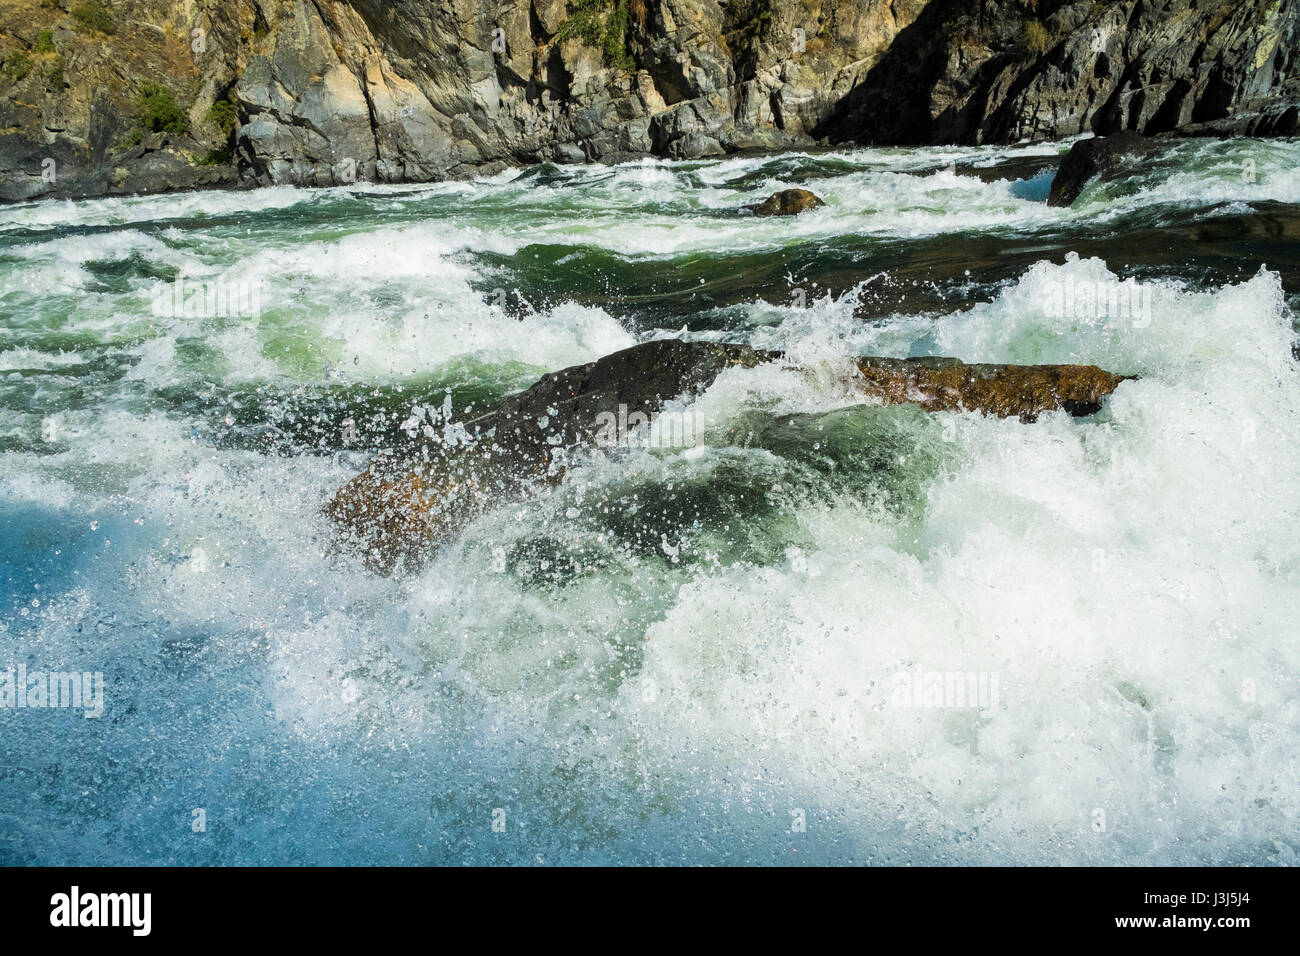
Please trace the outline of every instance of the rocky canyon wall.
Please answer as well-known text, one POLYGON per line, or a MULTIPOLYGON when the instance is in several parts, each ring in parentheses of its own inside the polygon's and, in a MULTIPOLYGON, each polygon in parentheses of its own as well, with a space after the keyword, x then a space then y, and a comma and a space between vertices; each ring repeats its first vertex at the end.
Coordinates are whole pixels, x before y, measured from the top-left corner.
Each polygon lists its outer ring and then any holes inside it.
POLYGON ((1111 3, 987 0, 203 0, 2 0, 0 15, 0 197, 83 196, 227 185, 421 181, 486 173, 522 163, 612 161, 643 155, 695 158, 757 148, 796 148, 829 143, 897 144, 1013 142, 1128 129, 1144 132, 1292 134, 1300 100, 1300 0, 1239 3, 1133 0, 1111 3))

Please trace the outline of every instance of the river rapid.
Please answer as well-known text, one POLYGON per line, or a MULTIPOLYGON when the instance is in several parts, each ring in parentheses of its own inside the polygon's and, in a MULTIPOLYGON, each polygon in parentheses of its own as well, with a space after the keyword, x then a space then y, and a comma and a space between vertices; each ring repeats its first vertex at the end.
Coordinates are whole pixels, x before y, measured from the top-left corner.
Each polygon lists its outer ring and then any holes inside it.
POLYGON ((1129 176, 1090 185, 1070 209, 1044 204, 1065 145, 865 150, 514 170, 481 180, 422 185, 259 190, 24 204, 0 208, 0 671, 59 672, 102 673, 102 708, 0 707, 0 862, 11 864, 471 863, 1296 864, 1300 844, 1299 365, 1292 356, 1300 288, 1300 142, 1185 140, 1129 176), (337 548, 321 505, 429 407, 470 416, 546 373, 667 335, 783 349, 791 361, 724 372, 701 397, 670 406, 693 425, 687 448, 649 440, 595 454, 557 487, 488 511, 414 576, 380 577, 337 548), (1033 423, 860 404, 843 386, 848 356, 952 355, 969 362, 1086 363, 1132 375, 1092 417, 1049 413, 1033 423), (813 189, 827 205, 793 219, 756 219, 739 208, 788 186, 813 189))

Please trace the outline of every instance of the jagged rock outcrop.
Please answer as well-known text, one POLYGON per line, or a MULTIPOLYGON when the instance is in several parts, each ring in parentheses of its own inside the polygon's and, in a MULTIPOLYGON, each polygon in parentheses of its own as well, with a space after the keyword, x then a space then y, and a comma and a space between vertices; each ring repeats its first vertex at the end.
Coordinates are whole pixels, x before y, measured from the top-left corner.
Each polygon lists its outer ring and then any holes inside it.
MULTIPOLYGON (((743 346, 660 339, 631 347, 587 364, 552 373, 488 413, 458 424, 437 413, 412 417, 414 435, 410 445, 381 454, 359 475, 341 489, 323 510, 337 525, 343 546, 360 554, 368 566, 383 573, 417 569, 434 549, 487 510, 523 495, 529 487, 560 481, 572 456, 595 445, 608 445, 606 431, 642 427, 671 399, 704 390, 727 367, 751 367, 781 356, 743 346)), ((1062 409, 1076 416, 1096 413, 1104 399, 1126 378, 1088 365, 968 365, 951 358, 866 358, 858 359, 856 387, 864 400, 888 404, 913 403, 929 411, 966 410, 1031 422, 1045 411, 1062 409)))
POLYGON ((1082 140, 1072 145, 1052 181, 1047 202, 1049 206, 1069 206, 1076 200, 1089 181, 1096 177, 1108 177, 1142 159, 1156 154, 1159 150, 1159 143, 1139 134, 1125 131, 1113 135, 1082 140))
POLYGON ((508 164, 616 160, 648 154, 690 159, 744 149, 804 146, 821 140, 899 144, 1000 142, 1118 131, 1270 134, 1294 131, 1300 90, 1298 0, 1062 2, 1050 0, 152 0, 8 0, 0 9, 0 198, 93 195, 230 184, 420 181, 492 171, 508 164))
POLYGON ((1217 125, 1222 132, 1287 133, 1287 115, 1299 95, 1300 10, 1295 0, 1264 3, 1181 0, 1122 0, 1108 4, 1041 1, 977 3, 933 0, 891 45, 888 52, 819 129, 835 140, 868 140, 885 143, 1008 142, 1130 130, 1148 135, 1192 128, 1203 131, 1217 125))

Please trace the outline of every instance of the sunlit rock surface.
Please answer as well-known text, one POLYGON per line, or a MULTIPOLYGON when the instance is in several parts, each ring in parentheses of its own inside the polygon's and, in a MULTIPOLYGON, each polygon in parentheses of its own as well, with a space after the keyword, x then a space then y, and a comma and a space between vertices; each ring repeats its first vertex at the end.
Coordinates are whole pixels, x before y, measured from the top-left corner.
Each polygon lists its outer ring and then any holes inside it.
POLYGON ((1010 143, 1125 130, 1288 135, 1296 127, 1298 5, 1293 1, 1201 4, 1186 0, 1105 3, 998 0, 537 0, 512 4, 414 0, 330 2, 247 0, 89 2, 67 9, 35 0, 13 0, 0 7, 0 118, 0 198, 126 194, 222 185, 429 181, 493 173, 507 166, 543 162, 613 162, 647 154, 690 160, 750 149, 800 149, 825 142, 891 145, 1010 143))

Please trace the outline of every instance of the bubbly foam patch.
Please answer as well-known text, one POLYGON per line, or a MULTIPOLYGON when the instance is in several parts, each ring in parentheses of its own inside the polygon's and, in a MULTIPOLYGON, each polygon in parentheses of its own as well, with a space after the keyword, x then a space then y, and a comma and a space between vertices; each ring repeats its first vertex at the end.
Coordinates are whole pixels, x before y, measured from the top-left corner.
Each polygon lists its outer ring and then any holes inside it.
POLYGON ((1052 414, 1034 426, 956 415, 947 469, 927 489, 923 521, 898 527, 852 506, 805 513, 818 549, 791 556, 788 565, 709 576, 686 585, 669 615, 650 630, 643 675, 658 691, 650 704, 629 691, 624 699, 645 721, 644 742, 681 741, 722 749, 742 764, 791 766, 795 794, 852 808, 868 822, 881 802, 922 818, 937 803, 936 831, 980 829, 979 853, 1005 858, 1115 860, 1137 853, 1168 862, 1251 857, 1293 862, 1294 848, 1274 843, 1280 825, 1297 811, 1281 743, 1295 731, 1295 643, 1284 641, 1300 554, 1295 544, 1293 487, 1300 474, 1286 424, 1300 394, 1277 278, 1265 275, 1209 295, 1167 290, 1146 327, 1124 333, 1051 321, 1030 307, 1054 280, 1115 281, 1102 262, 1037 265, 996 303, 939 321, 941 350, 987 361, 1094 361, 1144 377, 1120 387, 1100 421, 1091 424, 1052 414), (928 702, 924 681, 951 677, 984 682, 987 709, 945 706, 943 692, 928 702))

